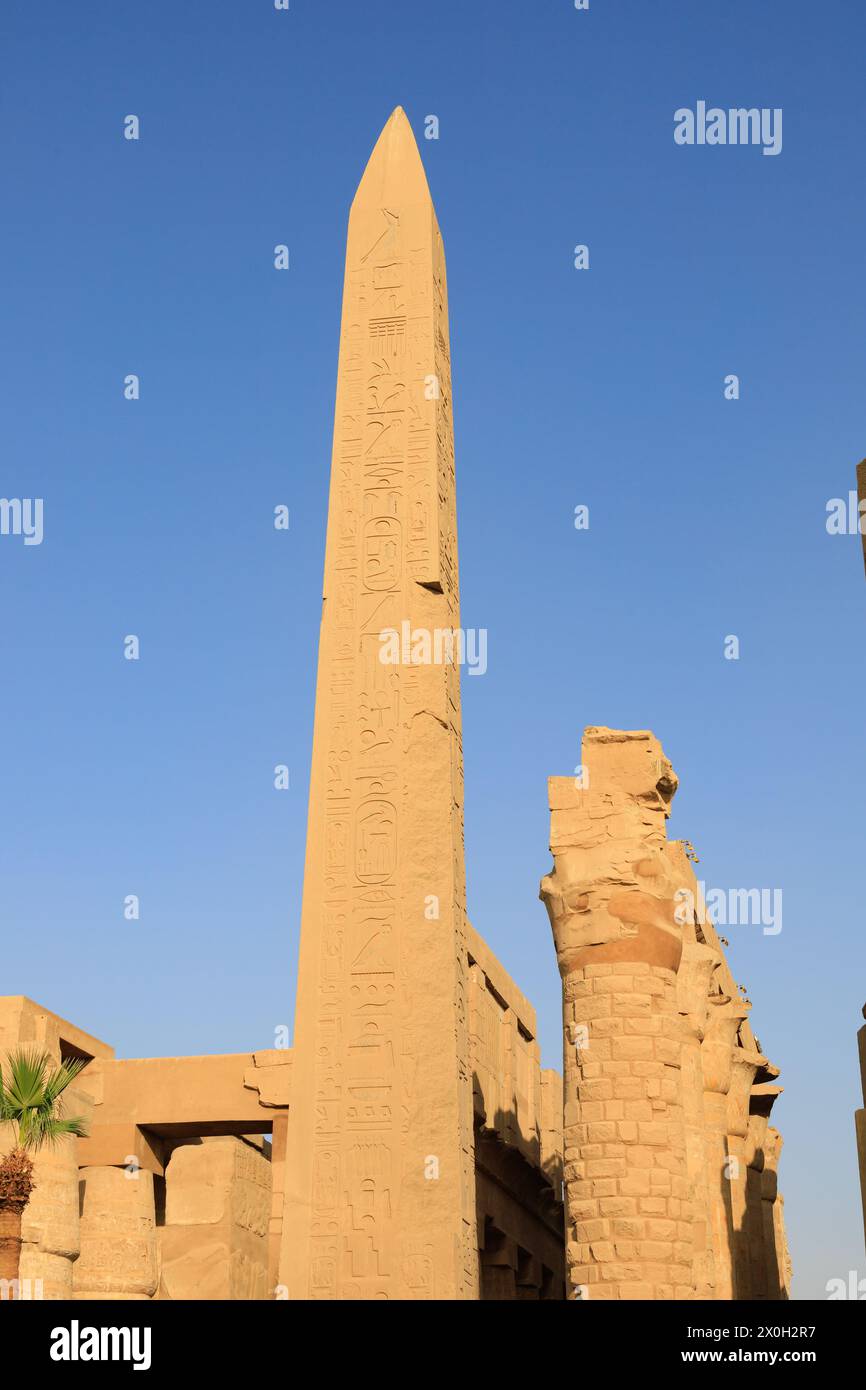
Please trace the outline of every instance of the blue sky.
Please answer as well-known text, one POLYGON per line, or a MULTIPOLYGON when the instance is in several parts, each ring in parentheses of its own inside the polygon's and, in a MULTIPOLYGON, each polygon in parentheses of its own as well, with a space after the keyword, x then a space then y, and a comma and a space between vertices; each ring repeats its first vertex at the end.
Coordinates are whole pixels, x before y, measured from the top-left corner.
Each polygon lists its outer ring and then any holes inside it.
POLYGON ((693 840, 707 884, 783 889, 783 932, 730 928, 732 966, 754 1001, 753 1022, 787 1089, 774 1114, 785 1136, 782 1180, 799 1297, 823 1296, 826 1279, 866 1273, 851 1112, 859 1100, 855 1037, 866 992, 862 913, 866 589, 858 537, 826 534, 827 499, 846 495, 866 446, 864 371, 862 9, 840 0, 782 5, 665 3, 457 3, 246 3, 24 5, 4 8, 0 110, 5 208, 0 228, 2 496, 44 498, 44 543, 0 536, 3 768, 0 880, 4 993, 26 993, 134 1056, 266 1048, 293 1008, 343 251, 348 206, 372 145, 393 106, 403 104, 417 133, 447 247, 454 378, 463 624, 489 630, 488 674, 463 680, 469 906, 474 923, 537 1005, 545 1064, 560 1065, 559 980, 537 880, 549 868, 546 775, 573 771, 584 724, 654 729, 681 777, 670 831, 693 840), (674 110, 697 104, 783 108, 783 152, 674 144, 674 110), (273 270, 274 244, 290 245, 291 270, 273 270), (291 767, 290 791, 273 790, 274 764, 291 767), (271 527, 276 504, 291 507, 289 533, 271 527), (141 400, 123 399, 126 374, 140 375, 141 400), (141 660, 123 660, 127 633, 140 636, 141 660), (590 270, 573 269, 575 244, 590 246, 590 270), (124 920, 123 899, 140 896, 140 921, 124 920), (141 139, 122 138, 127 114, 140 116, 141 139), (740 660, 723 659, 725 635, 740 637, 740 660), (439 140, 423 140, 426 115, 439 116, 439 140), (727 374, 740 376, 740 399, 723 398, 727 374), (590 506, 589 531, 573 527, 577 504, 590 506))

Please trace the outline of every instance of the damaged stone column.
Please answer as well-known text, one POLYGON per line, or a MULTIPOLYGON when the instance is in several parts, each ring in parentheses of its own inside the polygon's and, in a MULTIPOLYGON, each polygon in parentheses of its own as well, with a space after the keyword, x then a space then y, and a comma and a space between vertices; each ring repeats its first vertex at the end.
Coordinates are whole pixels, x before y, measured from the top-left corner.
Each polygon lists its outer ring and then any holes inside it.
POLYGON ((768 1061, 758 1053, 741 1045, 733 1051, 731 1082, 728 1097, 728 1148, 730 1172, 734 1298, 740 1300, 750 1300, 756 1296, 752 1286, 749 1234, 750 1214, 748 1196, 750 1097, 756 1074, 768 1061))
MULTIPOLYGON (((767 1083, 752 1086, 747 1141, 747 1236, 749 1253, 751 1297, 756 1300, 780 1299, 782 1287, 787 1287, 787 1249, 780 1262, 777 1247, 775 1213, 771 1211, 767 1217, 764 1212, 765 1176, 768 1166, 767 1154, 772 1151, 777 1155, 781 1145, 778 1131, 771 1129, 768 1122, 772 1106, 783 1088, 767 1083)), ((767 1200, 771 1207, 775 1205, 778 1195, 774 1171, 767 1185, 767 1200)))
POLYGON ((708 998, 712 976, 719 964, 719 954, 706 945, 690 939, 689 927, 685 925, 683 951, 677 983, 678 1008, 681 1016, 683 1037, 682 1066, 684 1111, 686 1130, 687 1171, 693 1194, 694 1260, 696 1295, 699 1299, 715 1298, 716 1280, 716 1258, 710 1212, 711 1201, 705 1126, 702 1044, 707 1031, 708 998))
POLYGON ((268 1236, 271 1213, 271 1165, 264 1153, 252 1144, 233 1136, 207 1138, 175 1148, 166 1169, 166 1197, 165 1226, 159 1231, 161 1299, 263 1300, 269 1296, 268 1259, 268 1236))
POLYGON ((781 1088, 774 1084, 780 1072, 763 1054, 749 1023, 751 1007, 736 985, 692 867, 695 853, 687 841, 667 841, 664 828, 677 781, 653 734, 595 728, 586 730, 579 778, 550 778, 552 873, 540 886, 551 919, 563 987, 565 1040, 564 1175, 567 1193, 567 1248, 571 1296, 594 1298, 786 1299, 791 1273, 775 1170, 781 1139, 766 1122, 781 1088))
POLYGON ((564 990, 564 1132, 569 1296, 611 1299, 687 1299, 696 1296, 693 1213, 690 1199, 682 1073, 683 1031, 675 990, 683 946, 683 928, 677 924, 675 894, 679 880, 667 854, 665 824, 678 779, 652 733, 591 728, 585 731, 580 778, 550 778, 552 874, 542 880, 541 895, 550 917, 564 990))
POLYGON ((80 1169, 81 1193, 81 1253, 73 1269, 74 1296, 76 1300, 142 1300, 151 1298, 157 1289, 157 1247, 153 1174, 146 1169, 109 1166, 92 1166, 80 1169))
MULTIPOLYGON (((74 1261, 78 1259, 80 1247, 79 1198, 76 1141, 67 1136, 54 1147, 46 1146, 34 1155, 34 1173, 35 1185, 30 1201, 23 1212, 20 1276, 26 1296, 51 1300, 68 1300, 72 1298, 74 1261)), ((85 1107, 70 1108, 75 1100, 67 1100, 68 1114, 81 1114, 85 1107)))
POLYGON ((781 1134, 774 1128, 768 1128, 762 1174, 762 1209, 765 1231, 765 1249, 771 1261, 769 1295, 770 1300, 783 1300, 788 1298, 792 1271, 786 1236, 784 1217, 784 1199, 778 1189, 778 1165, 783 1142, 781 1134))
POLYGON ((696 1259, 698 1297, 750 1300, 786 1300, 792 1272, 784 1232, 783 1208, 772 1174, 764 1175, 769 1153, 777 1149, 778 1131, 767 1129, 767 1118, 782 1089, 775 1084, 780 1070, 765 1057, 750 1025, 751 1005, 736 984, 723 950, 728 943, 719 936, 702 896, 684 842, 668 842, 668 853, 683 881, 678 895, 684 935, 683 955, 678 980, 680 1007, 690 1037, 700 1037, 700 1074, 684 1065, 686 1111, 703 1123, 704 1165, 689 1167, 694 1186, 697 1250, 706 1233, 711 1247, 703 1269, 700 1255, 696 1259), (703 1002, 690 962, 696 957, 710 963, 703 1002), (712 1264, 712 1280, 705 1278, 712 1264))
POLYGON ((734 1277, 732 1243, 734 1226, 731 1178, 736 1169, 728 1150, 729 1114, 728 1101, 738 1029, 746 1014, 746 1009, 733 1004, 728 996, 718 995, 709 1012, 701 1053, 704 1089, 705 1145, 709 1200, 708 1216, 714 1255, 716 1299, 729 1300, 734 1299, 734 1277))

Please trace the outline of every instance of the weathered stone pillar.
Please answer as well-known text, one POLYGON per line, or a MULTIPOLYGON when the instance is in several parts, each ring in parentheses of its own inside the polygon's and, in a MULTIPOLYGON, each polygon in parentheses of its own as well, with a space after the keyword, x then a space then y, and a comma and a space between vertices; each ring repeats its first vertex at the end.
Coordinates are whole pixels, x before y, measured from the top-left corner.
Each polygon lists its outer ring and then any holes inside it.
POLYGON ((749 1024, 750 1004, 739 994, 692 868, 689 842, 666 842, 665 825, 677 779, 652 734, 587 729, 578 779, 550 778, 552 874, 542 881, 541 892, 550 916, 564 989, 564 1145, 569 1275, 571 1295, 592 1298, 786 1298, 790 1273, 781 1203, 776 1194, 773 1167, 777 1135, 765 1127, 779 1071, 763 1055, 749 1024))
POLYGON ((263 1153, 241 1139, 228 1136, 176 1147, 166 1168, 166 1201, 165 1224, 159 1233, 161 1274, 160 1297, 169 1299, 260 1300, 269 1297, 268 1260, 268 1231, 271 1212, 271 1165, 263 1153))
MULTIPOLYGON (((770 1142, 768 1138, 769 1118, 772 1106, 783 1088, 762 1082, 752 1087, 749 1102, 748 1132, 746 1141, 747 1183, 746 1231, 749 1254, 751 1298, 757 1300, 779 1299, 780 1282, 777 1261, 775 1232, 773 1218, 767 1223, 764 1212, 764 1174, 770 1142)), ((775 1203, 776 1187, 773 1181, 768 1201, 775 1203)))
POLYGON ((709 1220, 713 1249, 715 1273, 715 1298, 728 1301, 734 1298, 733 1256, 732 1251, 734 1225, 731 1177, 736 1165, 731 1163, 728 1145, 729 1120, 728 1102, 737 1032, 747 1011, 741 1006, 732 1004, 728 996, 719 995, 712 998, 701 1053, 704 1084, 704 1106, 706 1161, 709 1196, 709 1220))
POLYGON ((770 1298, 775 1300, 788 1299, 791 1277, 791 1263, 787 1244, 784 1219, 784 1200, 778 1189, 778 1166, 783 1140, 776 1128, 768 1127, 766 1138, 764 1167, 762 1173, 762 1203, 765 1233, 765 1247, 771 1254, 771 1287, 770 1298))
MULTIPOLYGON (((866 1108, 856 1111, 855 1120, 864 1226, 864 1237, 866 1237, 866 1108)), ((866 1107, 866 1024, 858 1030, 858 1042, 863 1102, 866 1107)), ((866 464, 862 465, 863 495, 866 496, 866 464)), ((866 1019, 866 1006, 864 1006, 863 1015, 866 1019)), ((866 548, 866 536, 864 536, 864 548, 866 548)))
POLYGON ((666 852, 665 823, 678 781, 653 734, 593 728, 585 730, 580 779, 550 778, 552 874, 542 880, 541 893, 550 917, 563 984, 565 1109, 564 1130, 569 1296, 611 1299, 685 1299, 695 1297, 693 1212, 687 1166, 682 1070, 683 1030, 677 1004, 676 980, 684 937, 677 920, 675 894, 679 879, 666 852))
POLYGON ((73 1287, 75 1299, 145 1300, 152 1297, 157 1287, 157 1249, 153 1174, 142 1167, 133 1172, 121 1167, 93 1166, 80 1169, 81 1197, 81 1252, 74 1266, 73 1287))
MULTIPOLYGON (((22 1288, 27 1296, 49 1300, 70 1300, 73 1295, 73 1262, 78 1259, 80 1248, 79 1193, 76 1140, 69 1136, 52 1149, 47 1147, 34 1154, 34 1190, 23 1214, 20 1271, 22 1288)), ((81 1110, 68 1108, 68 1114, 78 1114, 81 1110)))
MULTIPOLYGON (((704 1081, 701 1051, 706 1032, 711 978, 719 963, 718 952, 703 944, 687 939, 684 943, 682 959, 677 979, 677 1001, 683 1024, 683 1049, 682 1060, 683 1096, 686 1136, 687 1169, 694 1200, 693 1222, 696 1294, 699 1299, 714 1299, 716 1280, 713 1236, 710 1215, 710 1186, 704 1105, 704 1081)), ((687 936, 694 931, 686 924, 687 936)))
MULTIPOLYGON (((782 1089, 775 1084, 780 1069, 765 1058, 750 1026, 751 1005, 741 995, 721 948, 728 943, 718 935, 689 862, 680 858, 686 895, 694 910, 694 920, 685 926, 686 938, 679 982, 682 999, 692 938, 700 951, 709 951, 716 963, 708 980, 700 1058, 705 1087, 703 1101, 708 1211, 708 1229, 712 1232, 713 1257, 718 1273, 714 1292, 701 1296, 742 1299, 786 1299, 791 1274, 780 1207, 774 1207, 768 1228, 764 1216, 764 1165, 772 1142, 767 1133, 767 1118, 782 1089), (784 1279, 779 1280, 776 1244, 782 1240, 784 1279)), ((684 844, 674 844, 671 851, 684 851, 684 844)), ((698 1210, 705 1199, 696 1191, 698 1210)))
POLYGON ((738 1045, 732 1052, 731 1081, 728 1094, 728 1148, 729 1158, 732 1229, 733 1297, 738 1300, 749 1300, 755 1297, 751 1283, 748 1229, 748 1184, 749 1160, 748 1144, 750 1095, 757 1071, 768 1060, 757 1053, 738 1045))

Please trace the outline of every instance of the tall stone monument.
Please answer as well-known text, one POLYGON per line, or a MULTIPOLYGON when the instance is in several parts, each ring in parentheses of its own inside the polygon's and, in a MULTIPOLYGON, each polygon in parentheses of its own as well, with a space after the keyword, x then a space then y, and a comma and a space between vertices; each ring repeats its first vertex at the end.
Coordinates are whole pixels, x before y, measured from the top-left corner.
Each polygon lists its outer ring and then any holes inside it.
POLYGON ((455 487, 446 277, 443 245, 417 147, 404 111, 395 109, 375 146, 351 207, 346 257, 314 728, 280 1278, 290 1299, 475 1298, 478 1292, 471 1072, 468 1053, 461 723, 458 667, 454 664, 387 664, 381 633, 459 628, 455 487))

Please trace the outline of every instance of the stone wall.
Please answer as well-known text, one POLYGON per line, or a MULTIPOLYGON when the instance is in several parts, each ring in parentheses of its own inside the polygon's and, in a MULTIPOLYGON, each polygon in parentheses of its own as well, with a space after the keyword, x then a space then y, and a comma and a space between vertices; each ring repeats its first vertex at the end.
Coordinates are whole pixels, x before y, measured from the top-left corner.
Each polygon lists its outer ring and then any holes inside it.
POLYGON ((481 1300, 562 1299, 564 1286, 563 1213, 560 1198, 562 1167, 562 1082, 557 1072, 541 1070, 535 1010, 476 931, 468 926, 469 1034, 475 1125, 475 1188, 481 1300))
MULTIPOLYGON (((36 1185, 23 1215, 20 1272, 22 1281, 29 1281, 32 1290, 39 1288, 42 1298, 52 1300, 72 1298, 74 1264, 79 1256, 81 1241, 79 1209, 78 1172, 75 1138, 66 1137, 53 1148, 45 1148, 34 1154, 34 1176, 36 1185)), ((67 1114, 88 1116, 91 1099, 81 1091, 70 1088, 66 1093, 67 1114)))

